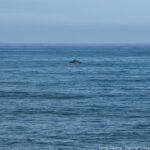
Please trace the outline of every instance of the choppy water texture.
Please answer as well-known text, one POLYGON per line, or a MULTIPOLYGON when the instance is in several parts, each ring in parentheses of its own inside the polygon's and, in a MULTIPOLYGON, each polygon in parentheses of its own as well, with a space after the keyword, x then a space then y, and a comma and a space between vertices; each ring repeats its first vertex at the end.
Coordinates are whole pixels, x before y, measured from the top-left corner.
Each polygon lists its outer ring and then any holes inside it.
POLYGON ((21 45, 1 45, 0 46, 0 149, 3 150, 98 150, 100 146, 112 146, 116 145, 121 146, 129 145, 136 146, 150 146, 150 46, 138 45, 122 45, 118 46, 112 45, 49 45, 40 44, 34 45, 29 44, 21 45), (69 64, 68 62, 73 59, 79 59, 83 64, 69 64))

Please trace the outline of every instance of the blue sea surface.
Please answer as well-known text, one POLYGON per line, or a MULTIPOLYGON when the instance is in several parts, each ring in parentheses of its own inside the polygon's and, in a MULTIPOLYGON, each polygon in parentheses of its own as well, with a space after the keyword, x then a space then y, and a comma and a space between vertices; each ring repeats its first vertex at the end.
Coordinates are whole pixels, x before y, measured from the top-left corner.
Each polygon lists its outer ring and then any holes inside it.
POLYGON ((0 44, 0 150, 99 150, 99 146, 150 146, 150 45, 70 45, 30 44, 0 44), (71 59, 79 59, 83 64, 68 64, 71 59))

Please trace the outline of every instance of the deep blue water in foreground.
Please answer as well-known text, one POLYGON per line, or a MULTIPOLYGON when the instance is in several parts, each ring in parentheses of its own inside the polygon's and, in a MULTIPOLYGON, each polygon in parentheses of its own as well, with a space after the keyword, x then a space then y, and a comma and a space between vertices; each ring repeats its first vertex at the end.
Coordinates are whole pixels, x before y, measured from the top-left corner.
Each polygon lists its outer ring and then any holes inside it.
POLYGON ((1 44, 0 47, 0 150, 98 150, 100 146, 150 146, 150 46, 138 45, 69 45, 23 44, 14 45, 1 44), (69 64, 68 62, 73 59, 82 60, 82 64, 69 64))

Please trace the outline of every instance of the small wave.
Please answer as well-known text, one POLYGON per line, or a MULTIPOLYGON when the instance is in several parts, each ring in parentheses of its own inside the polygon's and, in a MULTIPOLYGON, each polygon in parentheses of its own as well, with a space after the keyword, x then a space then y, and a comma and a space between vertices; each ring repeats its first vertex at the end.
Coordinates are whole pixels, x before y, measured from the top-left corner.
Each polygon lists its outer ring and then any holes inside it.
POLYGON ((11 92, 7 91, 0 91, 0 97, 5 98, 13 98, 11 99, 15 98, 13 99, 18 98, 35 98, 50 99, 77 99, 90 98, 89 96, 78 94, 79 95, 75 94, 71 94, 59 93, 53 93, 49 92, 51 93, 34 92, 30 92, 16 91, 11 92))

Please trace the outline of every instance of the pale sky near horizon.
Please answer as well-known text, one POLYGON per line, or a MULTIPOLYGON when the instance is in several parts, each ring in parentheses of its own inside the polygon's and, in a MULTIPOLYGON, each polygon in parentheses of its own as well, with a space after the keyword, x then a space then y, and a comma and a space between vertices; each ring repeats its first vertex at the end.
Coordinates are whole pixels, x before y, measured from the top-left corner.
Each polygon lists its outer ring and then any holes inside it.
POLYGON ((150 43, 150 0, 0 0, 0 43, 150 43))

